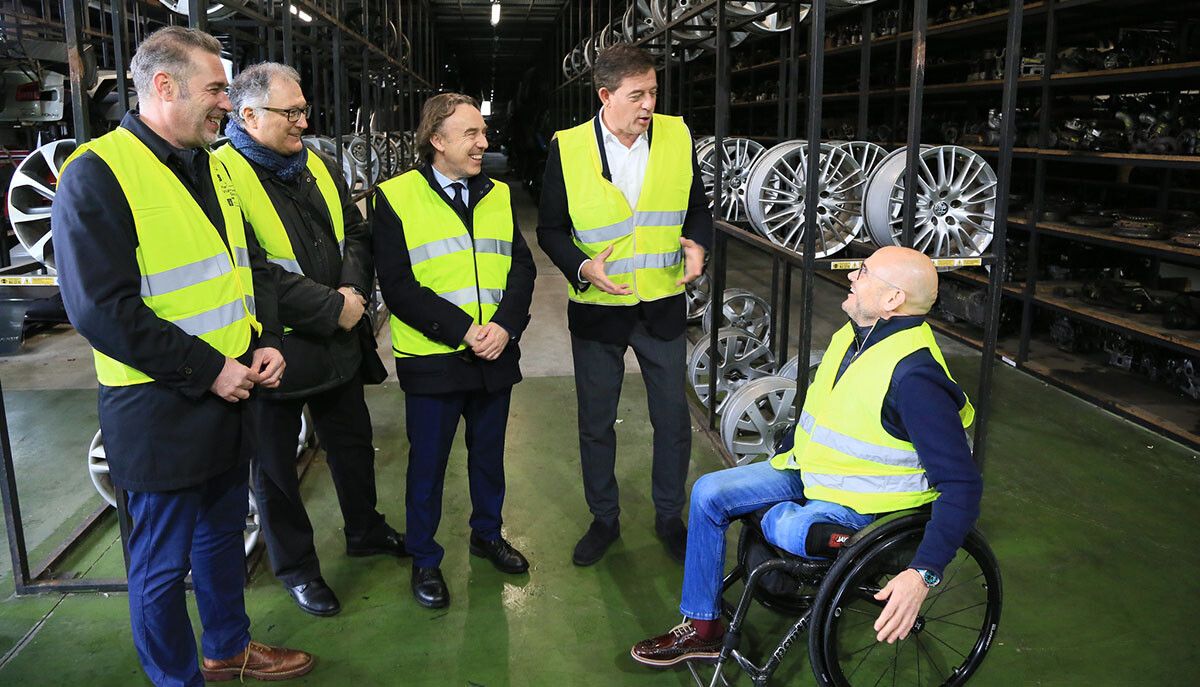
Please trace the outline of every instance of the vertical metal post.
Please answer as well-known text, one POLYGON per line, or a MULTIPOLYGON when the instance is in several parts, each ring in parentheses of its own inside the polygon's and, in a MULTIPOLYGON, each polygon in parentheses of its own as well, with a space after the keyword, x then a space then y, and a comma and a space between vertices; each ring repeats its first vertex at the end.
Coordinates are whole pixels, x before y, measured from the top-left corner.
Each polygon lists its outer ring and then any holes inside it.
POLYGON ((117 85, 117 99, 123 114, 129 110, 129 90, 128 65, 130 56, 127 35, 127 15, 126 0, 114 0, 111 11, 113 27, 112 31, 113 43, 113 61, 117 85))
POLYGON ((1002 294, 1002 275, 1006 249, 1005 240, 1007 232, 1008 206, 1007 201, 1012 170, 1013 145, 1016 131, 1015 112, 1021 56, 1021 43, 1024 5, 1022 0, 1010 0, 1009 20, 1006 43, 1006 62, 1002 102, 999 162, 997 171, 996 204, 992 250, 994 257, 988 288, 988 316, 986 320, 975 421, 974 459, 982 472, 984 464, 988 423, 992 404, 990 391, 995 363, 995 354, 1002 294))
POLYGON ((809 79, 807 97, 807 168, 805 174, 805 188, 804 237, 802 288, 803 298, 802 304, 799 354, 800 368, 806 372, 798 376, 797 384, 796 407, 802 409, 808 388, 807 362, 811 354, 815 268, 816 234, 819 230, 818 213, 819 184, 821 173, 821 134, 823 95, 824 45, 827 5, 823 2, 813 2, 809 17, 809 79))
POLYGON ((203 31, 207 31, 208 25, 207 9, 208 11, 208 0, 189 0, 188 12, 189 22, 189 27, 203 31))
MULTIPOLYGON (((1034 186, 1033 196, 1027 210, 1029 241, 1027 249, 1026 280, 1022 294, 1022 310, 1020 336, 1017 355, 1017 364, 1023 364, 1028 358, 1034 315, 1034 301, 1037 285, 1038 254, 1040 250, 1040 231, 1037 225, 1040 220, 1045 197, 1045 180, 1047 173, 1047 161, 1039 156, 1035 162, 1034 186)), ((1040 81, 1040 107, 1037 147, 1047 148, 1053 107, 1050 76, 1057 70, 1057 19, 1056 10, 1057 0, 1046 0, 1046 18, 1045 66, 1040 81)))
POLYGON ((64 29, 67 45, 73 124, 77 144, 83 144, 90 139, 88 95, 84 86, 84 65, 82 57, 82 51, 84 43, 82 30, 80 0, 63 0, 64 29))
MULTIPOLYGON (((333 138, 335 142, 335 155, 338 171, 343 170, 343 144, 342 137, 344 130, 343 93, 342 89, 344 81, 340 76, 344 74, 343 61, 343 31, 336 26, 331 28, 333 35, 333 58, 332 73, 330 81, 333 91, 333 138)), ((333 16, 342 17, 342 0, 333 0, 333 16)), ((352 186, 353 180, 349 180, 352 186)))
MULTIPOLYGON (((727 261, 727 235, 718 229, 714 236, 712 264, 712 288, 710 296, 710 311, 712 315, 712 324, 709 334, 709 427, 715 429, 717 418, 717 372, 719 368, 718 332, 721 327, 721 315, 723 308, 727 261)), ((714 142, 716 151, 722 151, 729 128, 729 118, 730 62, 729 58, 728 31, 725 25, 725 2, 717 2, 717 15, 715 74, 715 103, 714 142)), ((720 218, 724 191, 723 177, 725 173, 722 154, 714 154, 713 218, 715 223, 720 218)))
MULTIPOLYGON (((664 56, 664 80, 663 84, 664 102, 660 111, 668 114, 671 110, 672 101, 671 97, 672 77, 673 48, 671 38, 672 31, 670 24, 673 18, 675 3, 667 1, 666 5, 668 26, 664 32, 663 39, 665 45, 664 56)), ((685 50, 681 48, 680 62, 682 62, 685 50)), ((717 4, 722 5, 723 1, 717 4)))
POLYGON ((15 590, 18 595, 25 592, 30 582, 30 571, 16 481, 2 387, 0 385, 0 498, 2 498, 8 543, 11 556, 15 590))
MULTIPOLYGON (((799 75, 800 49, 799 14, 800 10, 798 5, 792 4, 793 11, 792 28, 788 33, 789 39, 789 49, 787 53, 788 69, 788 106, 785 138, 790 140, 796 138, 798 127, 800 100, 799 75)), ((812 26, 810 22, 808 29, 812 32, 812 26)))
POLYGON ((293 61, 293 34, 294 28, 292 10, 292 0, 283 0, 282 9, 282 62, 289 66, 294 66, 293 61))
POLYGON ((870 4, 863 8, 861 21, 862 33, 862 41, 860 47, 859 89, 858 98, 858 108, 856 128, 856 137, 860 140, 867 140, 866 132, 868 127, 872 46, 873 9, 870 4))
POLYGON ((920 151, 922 104, 925 77, 927 28, 928 24, 928 0, 915 0, 913 11, 912 60, 910 71, 909 105, 908 109, 905 190, 903 204, 901 245, 911 247, 913 240, 916 200, 917 196, 913 189, 917 189, 918 165, 923 164, 919 156, 920 151))

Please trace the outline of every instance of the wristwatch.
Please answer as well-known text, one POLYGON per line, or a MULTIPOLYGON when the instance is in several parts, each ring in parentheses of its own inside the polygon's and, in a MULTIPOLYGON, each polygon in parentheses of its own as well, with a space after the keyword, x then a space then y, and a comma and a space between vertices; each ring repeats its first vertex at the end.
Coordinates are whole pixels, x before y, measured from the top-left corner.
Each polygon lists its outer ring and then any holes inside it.
POLYGON ((921 576, 927 588, 932 588, 938 585, 941 581, 941 577, 932 571, 927 569, 912 568, 921 576))

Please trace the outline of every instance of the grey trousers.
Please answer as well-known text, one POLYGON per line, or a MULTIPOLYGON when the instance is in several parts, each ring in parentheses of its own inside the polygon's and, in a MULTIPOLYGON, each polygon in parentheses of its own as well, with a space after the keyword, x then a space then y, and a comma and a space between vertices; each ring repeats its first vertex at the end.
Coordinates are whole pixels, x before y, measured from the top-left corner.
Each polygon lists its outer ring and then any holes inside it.
MULTIPOLYGON (((684 334, 669 342, 654 338, 640 322, 631 333, 630 343, 638 360, 646 387, 649 416, 653 430, 652 497, 658 519, 679 517, 687 503, 685 485, 691 450, 691 427, 685 391, 686 371, 686 344, 684 334)), ((591 341, 572 336, 572 348, 577 396, 580 450, 585 498, 594 518, 609 524, 617 520, 620 511, 618 486, 614 471, 616 456, 615 424, 624 372, 625 346, 591 341)))

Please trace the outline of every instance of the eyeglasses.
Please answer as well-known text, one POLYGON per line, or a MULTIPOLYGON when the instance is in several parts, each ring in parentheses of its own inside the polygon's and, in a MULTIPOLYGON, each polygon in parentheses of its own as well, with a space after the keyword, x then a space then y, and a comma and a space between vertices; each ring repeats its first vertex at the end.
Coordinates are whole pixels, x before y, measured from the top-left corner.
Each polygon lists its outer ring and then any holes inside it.
POLYGON ((865 261, 861 263, 861 264, 858 270, 859 278, 866 276, 870 276, 893 288, 903 292, 906 290, 896 285, 885 279, 869 271, 865 261))
POLYGON ((308 118, 311 112, 312 106, 307 104, 304 108, 290 108, 286 109, 263 106, 262 109, 276 113, 285 116, 289 123, 296 123, 302 116, 308 118))

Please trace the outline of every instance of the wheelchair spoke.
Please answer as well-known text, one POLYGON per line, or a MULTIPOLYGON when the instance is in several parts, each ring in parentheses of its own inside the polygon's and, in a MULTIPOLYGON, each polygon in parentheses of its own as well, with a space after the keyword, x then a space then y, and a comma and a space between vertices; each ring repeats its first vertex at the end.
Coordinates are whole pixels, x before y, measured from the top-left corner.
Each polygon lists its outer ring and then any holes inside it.
MULTIPOLYGON (((931 618, 926 616, 926 622, 942 621, 945 618, 955 615, 964 611, 983 606, 986 606, 987 602, 985 600, 960 609, 943 614, 943 615, 931 618)), ((979 628, 970 628, 974 630, 979 628)))
POLYGON ((872 637, 871 642, 863 647, 848 655, 847 659, 862 651, 868 652, 862 656, 848 677, 852 677, 863 664, 870 655, 880 644, 872 637))
POLYGON ((942 596, 951 591, 966 584, 969 584, 974 581, 983 577, 984 574, 981 570, 980 573, 969 579, 962 581, 939 592, 930 601, 930 605, 926 610, 927 613, 930 608, 932 608, 933 603, 942 596))
MULTIPOLYGON (((956 575, 961 571, 963 566, 960 563, 954 570, 941 584, 944 585, 944 589, 933 600, 929 601, 929 605, 925 610, 927 615, 932 609, 932 608, 945 593, 958 586, 959 585, 950 585, 956 575)), ((982 576, 982 572, 977 577, 982 576)))
POLYGON ((944 646, 957 654, 964 659, 968 656, 940 638, 935 634, 926 629, 924 633, 944 646))
POLYGON ((933 622, 937 622, 970 631, 977 632, 981 630, 978 626, 970 626, 948 621, 937 619, 926 619, 926 623, 933 622))
POLYGON ((922 642, 919 635, 914 637, 917 645, 918 659, 918 683, 920 682, 919 675, 920 655, 923 652, 932 668, 936 669, 937 674, 941 679, 940 683, 944 684, 948 675, 943 675, 932 655, 922 642))

